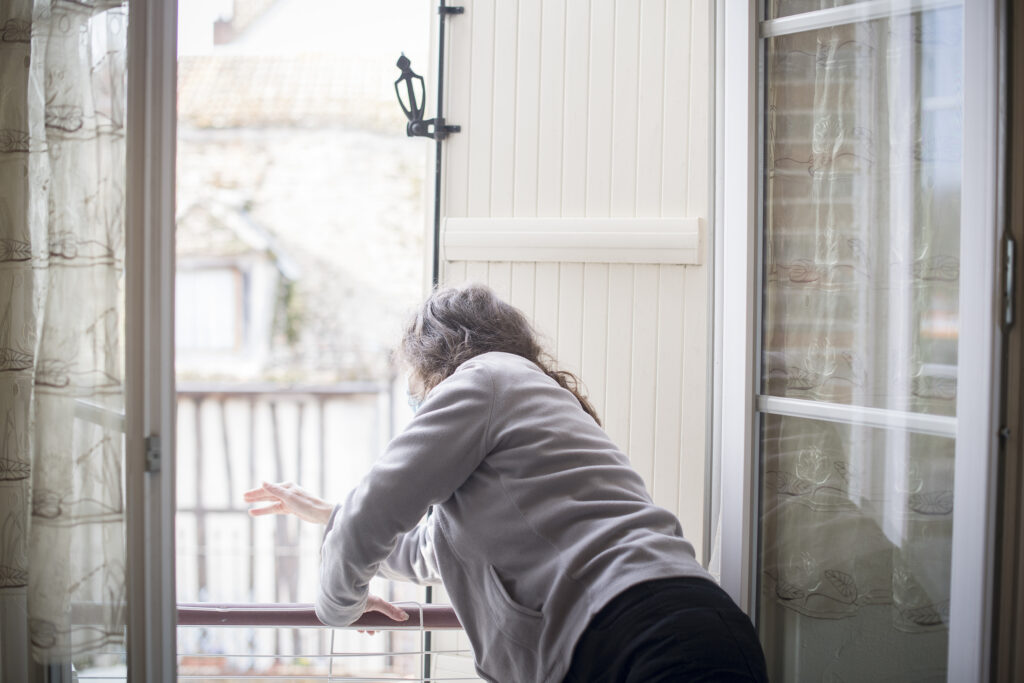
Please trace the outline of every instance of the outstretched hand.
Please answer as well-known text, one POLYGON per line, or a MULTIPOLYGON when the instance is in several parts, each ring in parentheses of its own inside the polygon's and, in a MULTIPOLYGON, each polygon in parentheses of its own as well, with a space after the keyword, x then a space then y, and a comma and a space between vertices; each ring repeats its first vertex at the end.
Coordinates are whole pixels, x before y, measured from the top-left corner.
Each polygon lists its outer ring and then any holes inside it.
POLYGON ((306 521, 322 524, 328 523, 334 506, 295 484, 290 482, 275 484, 264 482, 261 487, 246 491, 242 498, 249 503, 270 502, 270 505, 252 508, 248 511, 251 517, 274 514, 292 514, 306 521))

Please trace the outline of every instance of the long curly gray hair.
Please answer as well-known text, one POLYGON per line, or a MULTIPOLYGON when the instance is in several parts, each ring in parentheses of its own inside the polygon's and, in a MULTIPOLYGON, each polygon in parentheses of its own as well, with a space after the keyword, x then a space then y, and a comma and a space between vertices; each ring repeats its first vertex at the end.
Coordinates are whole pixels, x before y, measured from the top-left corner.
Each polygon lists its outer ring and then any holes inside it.
POLYGON ((580 389, 581 381, 570 372, 556 369, 552 358, 544 352, 531 325, 522 312, 502 300, 488 287, 476 283, 459 287, 438 289, 431 294, 408 324, 401 345, 401 355, 423 387, 417 391, 420 399, 435 386, 448 377, 464 362, 481 354, 498 351, 518 355, 535 363, 542 371, 575 396, 583 409, 600 425, 600 420, 595 410, 580 389))

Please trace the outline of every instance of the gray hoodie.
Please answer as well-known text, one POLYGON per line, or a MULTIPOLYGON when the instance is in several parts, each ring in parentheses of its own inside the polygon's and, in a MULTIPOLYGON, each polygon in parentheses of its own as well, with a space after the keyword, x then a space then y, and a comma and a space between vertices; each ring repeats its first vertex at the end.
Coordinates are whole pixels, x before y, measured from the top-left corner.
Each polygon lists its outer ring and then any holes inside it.
POLYGON ((423 583, 442 582, 471 641, 479 674, 488 681, 532 683, 563 680, 576 642, 593 615, 615 596, 638 582, 676 576, 711 578, 696 560, 675 516, 654 504, 628 460, 567 390, 560 387, 532 362, 508 353, 487 353, 467 361, 432 391, 406 429, 393 440, 362 482, 332 513, 322 547, 321 584, 315 612, 328 625, 348 626, 363 613, 369 580, 376 574, 423 583), (436 506, 428 521, 419 523, 430 505, 436 506))

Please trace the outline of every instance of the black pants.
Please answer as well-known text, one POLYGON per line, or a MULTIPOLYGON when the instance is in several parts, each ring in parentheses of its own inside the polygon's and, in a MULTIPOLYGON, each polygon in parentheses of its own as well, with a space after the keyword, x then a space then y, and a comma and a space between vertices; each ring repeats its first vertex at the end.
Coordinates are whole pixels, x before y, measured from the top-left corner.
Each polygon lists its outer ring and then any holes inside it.
POLYGON ((755 630, 749 620, 722 589, 712 582, 697 578, 672 578, 646 582, 632 587, 617 596, 593 618, 577 643, 565 683, 642 683, 696 681, 734 682, 767 681, 765 660, 755 630))

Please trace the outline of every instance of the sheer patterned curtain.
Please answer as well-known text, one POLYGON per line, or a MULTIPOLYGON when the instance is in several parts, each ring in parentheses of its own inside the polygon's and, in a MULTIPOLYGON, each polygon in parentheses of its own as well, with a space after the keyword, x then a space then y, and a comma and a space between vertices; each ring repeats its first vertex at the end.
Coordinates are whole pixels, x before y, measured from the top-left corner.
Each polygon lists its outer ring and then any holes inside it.
MULTIPOLYGON (((766 71, 765 281, 762 392, 767 395, 892 411, 952 416, 955 408, 959 262, 959 9, 837 26, 768 40, 766 71)), ((762 577, 766 600, 812 617, 848 617, 868 603, 893 604, 893 625, 902 632, 944 629, 948 619, 954 439, 944 437, 801 418, 764 415, 762 436, 762 577)))
POLYGON ((123 412, 122 341, 125 168, 124 110, 127 3, 112 1, 7 0, 0 5, 0 390, 0 603, 3 609, 3 668, 6 680, 18 680, 28 651, 38 664, 64 664, 123 642, 126 617, 123 440, 116 415, 123 412))

